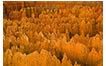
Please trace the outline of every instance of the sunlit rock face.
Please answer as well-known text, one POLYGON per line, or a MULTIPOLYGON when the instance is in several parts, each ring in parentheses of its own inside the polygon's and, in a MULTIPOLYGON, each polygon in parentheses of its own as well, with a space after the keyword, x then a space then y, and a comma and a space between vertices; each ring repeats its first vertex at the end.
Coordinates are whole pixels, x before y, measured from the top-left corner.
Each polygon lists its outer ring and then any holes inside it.
POLYGON ((103 3, 102 1, 96 2, 98 1, 93 2, 89 1, 83 2, 84 1, 77 2, 79 1, 72 2, 74 1, 33 1, 24 1, 11 1, 13 2, 8 1, 4 1, 3 4, 3 65, 6 66, 103 66, 103 3))

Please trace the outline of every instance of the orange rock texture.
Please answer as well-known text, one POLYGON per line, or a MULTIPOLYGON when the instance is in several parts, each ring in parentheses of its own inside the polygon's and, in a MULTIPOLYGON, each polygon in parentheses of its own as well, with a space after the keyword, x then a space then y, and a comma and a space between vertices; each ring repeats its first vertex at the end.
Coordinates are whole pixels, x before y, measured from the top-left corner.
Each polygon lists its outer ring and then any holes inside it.
POLYGON ((96 2, 98 1, 64 1, 37 1, 12 1, 4 1, 3 4, 3 66, 103 66, 103 3, 102 1, 96 2))

